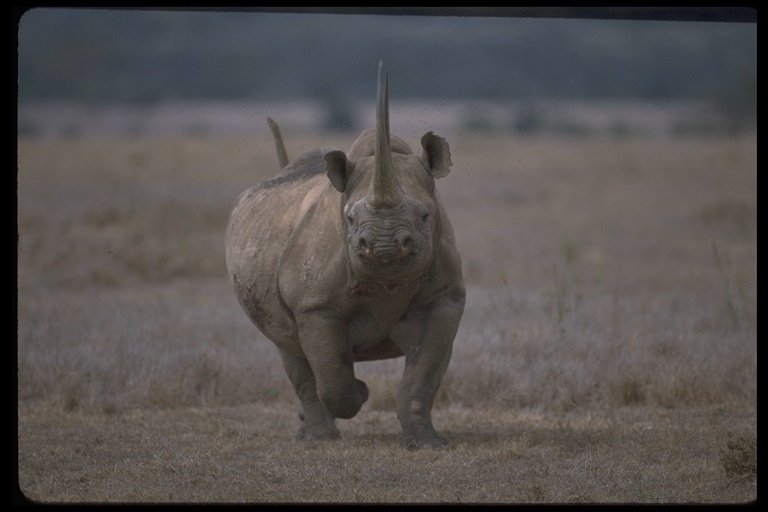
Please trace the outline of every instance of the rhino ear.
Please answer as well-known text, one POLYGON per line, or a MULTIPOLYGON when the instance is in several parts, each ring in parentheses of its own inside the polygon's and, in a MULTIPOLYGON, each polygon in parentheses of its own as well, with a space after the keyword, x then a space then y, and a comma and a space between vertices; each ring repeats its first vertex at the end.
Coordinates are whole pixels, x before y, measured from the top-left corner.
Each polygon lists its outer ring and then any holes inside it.
POLYGON ((348 160, 344 152, 339 150, 334 150, 325 154, 324 157, 326 164, 327 175, 332 184, 338 191, 343 192, 346 187, 348 178, 354 168, 354 164, 348 160))
POLYGON ((445 176, 450 172, 450 168, 452 164, 449 146, 445 139, 436 135, 432 132, 428 132, 421 138, 422 149, 422 153, 420 157, 422 162, 434 178, 441 178, 445 176))

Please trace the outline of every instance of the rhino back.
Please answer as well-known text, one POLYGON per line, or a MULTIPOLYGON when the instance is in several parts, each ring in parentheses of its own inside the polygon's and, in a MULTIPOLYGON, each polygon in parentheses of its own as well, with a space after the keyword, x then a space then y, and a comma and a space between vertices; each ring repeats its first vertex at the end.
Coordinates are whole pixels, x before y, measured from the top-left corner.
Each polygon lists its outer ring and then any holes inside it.
POLYGON ((309 150, 301 154, 284 168, 283 172, 270 179, 259 184, 256 188, 273 188, 288 185, 292 183, 303 181, 326 172, 326 163, 324 159, 325 154, 336 149, 329 147, 320 148, 309 150))

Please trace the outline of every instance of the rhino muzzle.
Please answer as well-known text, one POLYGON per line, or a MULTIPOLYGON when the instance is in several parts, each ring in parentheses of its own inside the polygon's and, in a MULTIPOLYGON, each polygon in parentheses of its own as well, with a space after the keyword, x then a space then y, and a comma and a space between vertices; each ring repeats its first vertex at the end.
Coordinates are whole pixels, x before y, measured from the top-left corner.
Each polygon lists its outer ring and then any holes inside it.
POLYGON ((371 234, 364 234, 359 236, 357 244, 358 255, 363 259, 378 263, 385 264, 400 262, 414 253, 414 246, 413 237, 409 234, 400 234, 394 237, 377 237, 371 234))

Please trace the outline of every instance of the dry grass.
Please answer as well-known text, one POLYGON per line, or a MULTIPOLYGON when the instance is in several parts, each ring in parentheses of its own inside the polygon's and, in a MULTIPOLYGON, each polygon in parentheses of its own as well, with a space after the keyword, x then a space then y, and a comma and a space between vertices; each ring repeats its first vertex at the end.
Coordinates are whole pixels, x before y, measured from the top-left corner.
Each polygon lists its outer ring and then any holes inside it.
MULTIPOLYGON (((435 424, 453 440, 451 450, 410 454, 400 449, 393 407, 402 361, 361 364, 357 372, 371 387, 371 399, 356 419, 338 422, 344 439, 334 443, 294 443, 297 404, 274 349, 244 317, 227 282, 223 259, 223 234, 232 201, 243 188, 274 173, 276 159, 269 138, 19 141, 18 208, 18 485, 28 499, 46 502, 641 502, 744 502, 756 499, 756 140, 548 139, 461 135, 450 138, 455 171, 437 184, 451 215, 462 252, 469 295, 452 362, 436 403, 435 424)), ((316 145, 348 146, 354 135, 299 138, 285 133, 291 156, 316 145)))
MULTIPOLYGON (((435 417, 454 441, 448 451, 409 452, 398 447, 399 426, 391 413, 364 410, 358 417, 342 424, 343 442, 293 443, 285 433, 295 428, 295 408, 254 405, 233 407, 135 410, 113 415, 61 411, 35 406, 23 408, 20 436, 21 486, 31 499, 61 502, 247 502, 474 503, 493 502, 516 503, 654 503, 739 502, 756 495, 754 472, 732 472, 720 453, 716 438, 729 438, 731 431, 712 425, 719 422, 753 434, 754 418, 723 409, 675 411, 643 408, 622 409, 605 413, 550 415, 524 410, 440 408, 435 417)), ((736 464, 742 465, 750 455, 743 454, 736 464)))

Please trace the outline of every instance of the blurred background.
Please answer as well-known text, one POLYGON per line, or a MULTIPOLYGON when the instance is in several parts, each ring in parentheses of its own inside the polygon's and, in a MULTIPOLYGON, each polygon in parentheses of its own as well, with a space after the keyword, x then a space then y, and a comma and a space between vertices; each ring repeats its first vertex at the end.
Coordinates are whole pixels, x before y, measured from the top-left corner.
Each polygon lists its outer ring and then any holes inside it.
POLYGON ((383 60, 389 73, 393 131, 436 129, 447 135, 460 130, 535 133, 633 135, 722 134, 756 130, 756 12, 749 9, 522 9, 448 9, 435 16, 432 11, 372 11, 380 14, 353 14, 343 11, 309 12, 78 9, 38 8, 22 13, 18 25, 18 134, 31 137, 138 136, 164 134, 205 135, 266 130, 265 116, 273 116, 285 130, 359 131, 372 123, 378 61, 383 60))

